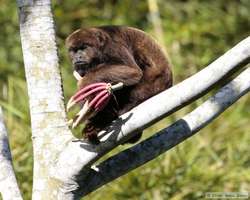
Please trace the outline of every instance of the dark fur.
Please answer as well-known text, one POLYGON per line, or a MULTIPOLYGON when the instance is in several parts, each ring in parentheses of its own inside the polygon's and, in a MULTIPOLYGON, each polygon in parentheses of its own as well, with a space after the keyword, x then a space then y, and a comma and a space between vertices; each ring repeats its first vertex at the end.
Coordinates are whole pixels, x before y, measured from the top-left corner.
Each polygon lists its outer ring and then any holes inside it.
MULTIPOLYGON (((142 31, 134 28, 117 26, 105 26, 101 27, 82 29, 76 31, 69 36, 66 41, 70 56, 75 68, 84 78, 78 83, 79 89, 95 82, 108 82, 113 83, 122 82, 126 85, 122 90, 114 92, 118 105, 114 99, 100 112, 94 117, 90 119, 84 130, 86 137, 93 141, 97 141, 97 132, 108 125, 111 121, 115 119, 120 115, 128 111, 150 97, 172 86, 172 73, 167 59, 160 47, 152 38, 142 31)), ((130 142, 135 142, 140 138, 141 132, 136 138, 131 138, 130 142)))

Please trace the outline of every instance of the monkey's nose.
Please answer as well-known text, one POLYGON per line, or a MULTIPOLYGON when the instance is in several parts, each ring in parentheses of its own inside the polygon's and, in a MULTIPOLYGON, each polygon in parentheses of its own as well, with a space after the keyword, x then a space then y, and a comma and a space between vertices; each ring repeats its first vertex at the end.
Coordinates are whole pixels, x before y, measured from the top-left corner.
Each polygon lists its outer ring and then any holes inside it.
POLYGON ((83 57, 81 53, 77 53, 75 56, 76 61, 82 61, 83 59, 83 57))

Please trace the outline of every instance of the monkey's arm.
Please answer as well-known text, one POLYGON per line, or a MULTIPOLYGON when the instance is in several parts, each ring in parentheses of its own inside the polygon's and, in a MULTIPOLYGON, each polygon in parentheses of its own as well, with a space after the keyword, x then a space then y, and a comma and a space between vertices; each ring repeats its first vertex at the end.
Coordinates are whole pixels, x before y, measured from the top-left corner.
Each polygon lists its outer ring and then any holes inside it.
POLYGON ((92 83, 99 82, 105 82, 114 84, 115 83, 121 82, 126 86, 130 86, 135 84, 139 82, 143 74, 141 69, 138 67, 132 67, 124 65, 108 65, 102 64, 102 66, 98 66, 94 71, 89 72, 78 82, 78 86, 81 88, 86 86, 92 83))
POLYGON ((99 82, 105 82, 114 84, 115 83, 121 82, 126 86, 131 86, 138 83, 141 79, 143 75, 143 73, 141 69, 136 63, 133 56, 132 55, 128 50, 128 49, 122 46, 120 46, 116 48, 120 50, 116 52, 113 52, 111 59, 110 57, 111 63, 110 62, 100 64, 91 70, 78 82, 78 86, 81 88, 92 83, 99 82))

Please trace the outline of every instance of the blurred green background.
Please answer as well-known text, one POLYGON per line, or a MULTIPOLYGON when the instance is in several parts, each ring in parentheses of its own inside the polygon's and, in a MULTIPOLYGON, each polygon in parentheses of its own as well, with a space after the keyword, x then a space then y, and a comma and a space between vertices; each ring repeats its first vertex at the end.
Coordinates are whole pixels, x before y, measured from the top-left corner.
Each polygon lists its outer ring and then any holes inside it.
MULTIPOLYGON (((53 8, 59 51, 60 63, 63 79, 63 84, 66 101, 76 88, 75 81, 72 75, 72 71, 64 45, 64 41, 68 34, 80 27, 114 24, 134 26, 147 32, 156 38, 167 50, 173 64, 174 78, 176 83, 181 81, 203 68, 241 40, 248 36, 250 32, 250 0, 160 0, 156 1, 128 0, 82 0, 66 1, 53 1, 53 8), (158 7, 158 11, 150 8, 154 8, 155 2, 158 7), (158 13, 160 21, 154 20, 158 13)), ((170 199, 176 200, 183 199, 203 199, 205 192, 240 191, 250 191, 250 100, 249 95, 244 97, 198 134, 151 162, 105 186, 90 195, 85 199, 115 199, 119 200, 128 199, 153 200, 170 199)), ((10 141, 15 169, 20 186, 26 200, 31 197, 32 182, 32 153, 31 134, 28 101, 19 32, 18 17, 15 1, 0 0, 0 104, 4 109, 6 122, 10 136, 10 141)), ((144 135, 145 138, 171 123, 193 109, 207 98, 205 97, 182 110, 161 121, 152 127, 148 128, 144 135)), ((129 147, 129 144, 118 148, 114 152, 129 147)))

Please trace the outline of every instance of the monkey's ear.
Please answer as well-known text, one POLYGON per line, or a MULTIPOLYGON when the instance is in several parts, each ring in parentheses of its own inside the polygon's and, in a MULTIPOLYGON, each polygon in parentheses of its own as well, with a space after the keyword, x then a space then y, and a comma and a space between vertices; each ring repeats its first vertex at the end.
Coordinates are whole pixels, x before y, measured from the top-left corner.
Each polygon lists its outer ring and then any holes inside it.
POLYGON ((99 30, 96 34, 96 36, 98 40, 100 46, 102 47, 106 44, 107 38, 107 36, 105 35, 106 34, 100 31, 99 30))

